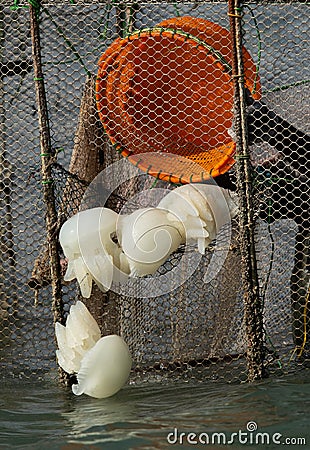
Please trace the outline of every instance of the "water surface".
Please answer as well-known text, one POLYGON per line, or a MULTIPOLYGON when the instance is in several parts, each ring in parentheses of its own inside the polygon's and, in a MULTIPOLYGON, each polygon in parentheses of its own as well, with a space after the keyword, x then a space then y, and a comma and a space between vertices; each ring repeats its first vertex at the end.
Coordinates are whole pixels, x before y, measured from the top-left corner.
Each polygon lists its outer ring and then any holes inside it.
POLYGON ((147 450, 173 448, 181 449, 200 448, 282 448, 284 444, 250 445, 250 432, 246 431, 250 421, 257 424, 257 432, 264 432, 270 436, 280 432, 282 441, 286 438, 303 438, 307 440, 307 445, 286 445, 286 448, 310 448, 309 414, 310 410, 310 381, 309 370, 292 377, 266 380, 260 383, 233 385, 208 382, 199 384, 183 383, 133 385, 127 386, 112 398, 99 400, 85 396, 77 397, 55 382, 13 380, 8 383, 2 382, 1 391, 0 426, 0 449, 62 450, 99 449, 116 450, 139 449, 147 450), (242 444, 235 439, 233 445, 213 445, 191 444, 186 441, 188 433, 196 433, 197 437, 204 438, 206 433, 211 437, 213 432, 224 433, 229 440, 230 434, 240 430, 247 434, 248 444, 242 444), (170 432, 170 439, 170 444, 166 438, 170 432), (180 438, 182 432, 187 435, 180 438))

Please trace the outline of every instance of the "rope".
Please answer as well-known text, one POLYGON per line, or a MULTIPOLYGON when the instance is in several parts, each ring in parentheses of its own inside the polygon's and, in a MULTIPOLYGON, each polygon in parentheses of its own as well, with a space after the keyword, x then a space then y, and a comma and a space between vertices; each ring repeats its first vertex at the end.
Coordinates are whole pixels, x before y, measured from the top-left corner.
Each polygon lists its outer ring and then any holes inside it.
POLYGON ((256 68, 255 77, 253 85, 252 93, 254 95, 257 90, 257 84, 259 77, 259 73, 261 62, 262 42, 259 27, 255 16, 252 8, 248 5, 244 5, 250 12, 252 18, 254 22, 254 25, 256 30, 258 46, 257 55, 257 60, 256 68))
POLYGON ((13 11, 15 11, 22 8, 28 8, 28 5, 20 5, 20 0, 14 0, 13 5, 9 8, 13 11))
MULTIPOLYGON (((40 0, 28 0, 28 3, 29 5, 20 5, 20 0, 13 0, 13 5, 9 8, 13 11, 24 8, 28 8, 29 6, 30 5, 37 11, 39 11, 40 7, 40 0)), ((71 5, 72 4, 75 4, 75 0, 70 0, 71 5)))
POLYGON ((75 57, 80 63, 84 70, 87 75, 90 77, 91 73, 87 68, 82 58, 72 43, 67 37, 65 33, 61 27, 57 24, 52 15, 48 10, 49 9, 44 8, 44 12, 46 13, 58 32, 63 38, 65 42, 69 48, 73 53, 75 57))
POLYGON ((24 8, 28 8, 30 4, 35 10, 37 15, 38 13, 39 15, 40 7, 40 0, 28 0, 28 5, 20 5, 20 0, 13 0, 13 5, 9 8, 13 11, 24 8))
POLYGON ((303 314, 303 342, 299 350, 298 357, 301 357, 302 355, 307 342, 307 313, 309 300, 310 294, 310 289, 308 286, 308 290, 304 307, 303 314))
POLYGON ((175 13, 176 16, 179 17, 181 16, 179 9, 176 2, 175 3, 174 1, 173 6, 175 13))
MULTIPOLYGON (((90 71, 87 68, 82 58, 70 40, 68 39, 63 30, 56 22, 53 17, 50 13, 47 8, 42 8, 49 18, 55 27, 57 31, 63 38, 65 42, 69 48, 73 53, 75 57, 80 63, 87 75, 91 75, 90 71)), ((28 0, 28 5, 20 5, 20 0, 13 0, 13 5, 9 8, 13 11, 23 8, 27 8, 32 5, 36 13, 37 19, 40 11, 40 0, 28 0)), ((75 4, 75 0, 70 0, 70 4, 75 4)), ((40 81, 42 79, 34 78, 35 81, 40 81)))
MULTIPOLYGON (((217 58, 215 62, 219 62, 222 66, 222 70, 227 73, 232 74, 232 69, 231 65, 225 58, 221 53, 212 46, 198 37, 190 34, 181 30, 167 27, 154 26, 156 27, 146 28, 140 30, 134 31, 129 37, 135 38, 134 37, 139 36, 143 33, 149 33, 150 36, 157 33, 162 34, 166 32, 168 33, 172 33, 173 36, 181 36, 185 41, 190 40, 197 44, 197 48, 202 47, 207 49, 210 54, 217 58)), ((125 40, 128 40, 128 36, 125 40)))

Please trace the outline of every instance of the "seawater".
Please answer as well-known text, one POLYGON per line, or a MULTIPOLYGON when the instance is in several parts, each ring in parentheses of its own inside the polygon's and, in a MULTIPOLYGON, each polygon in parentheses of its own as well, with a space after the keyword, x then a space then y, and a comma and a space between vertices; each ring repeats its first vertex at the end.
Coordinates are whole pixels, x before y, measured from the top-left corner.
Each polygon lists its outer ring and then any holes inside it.
POLYGON ((181 383, 133 385, 127 386, 111 398, 98 400, 86 396, 76 397, 69 390, 52 381, 24 381, 19 379, 1 383, 0 436, 0 449, 63 450, 96 450, 100 449, 115 450, 133 449, 137 450, 213 448, 310 448, 310 371, 306 370, 294 376, 266 380, 252 384, 189 383, 181 383), (264 433, 260 440, 256 441, 257 433, 264 433))

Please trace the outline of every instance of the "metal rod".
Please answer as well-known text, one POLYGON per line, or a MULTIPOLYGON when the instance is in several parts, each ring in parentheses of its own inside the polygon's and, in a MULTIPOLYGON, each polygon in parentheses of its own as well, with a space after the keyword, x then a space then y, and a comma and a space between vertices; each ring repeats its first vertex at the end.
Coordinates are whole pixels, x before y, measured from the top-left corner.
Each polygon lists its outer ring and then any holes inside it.
POLYGON ((242 9, 240 0, 229 0, 228 9, 232 46, 232 74, 234 90, 234 125, 237 138, 236 147, 236 171, 240 210, 239 218, 240 248, 242 264, 242 274, 244 294, 244 319, 247 342, 247 357, 248 381, 260 380, 264 375, 264 343, 262 302, 259 293, 259 285, 254 234, 254 223, 252 197, 252 170, 248 144, 246 104, 246 95, 244 85, 244 75, 242 53, 242 9))

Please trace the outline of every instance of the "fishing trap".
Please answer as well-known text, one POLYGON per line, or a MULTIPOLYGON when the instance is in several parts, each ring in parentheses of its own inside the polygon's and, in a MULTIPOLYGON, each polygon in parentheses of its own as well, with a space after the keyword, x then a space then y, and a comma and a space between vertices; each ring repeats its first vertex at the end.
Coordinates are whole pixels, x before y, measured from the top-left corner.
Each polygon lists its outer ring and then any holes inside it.
POLYGON ((3 377, 58 377, 55 353, 54 322, 58 321, 64 324, 71 305, 78 299, 83 300, 98 323, 103 335, 120 334, 128 345, 134 361, 129 382, 175 380, 222 380, 228 382, 250 380, 302 370, 309 366, 310 287, 309 280, 309 152, 310 148, 309 101, 309 5, 302 1, 211 1, 127 2, 92 0, 2 0, 0 8, 0 303, 0 354, 3 377), (63 281, 66 263, 58 238, 61 225, 80 210, 103 205, 119 213, 153 205, 157 193, 187 183, 207 183, 210 179, 225 189, 238 205, 238 213, 197 263, 195 249, 181 247, 163 264, 155 275, 135 280, 131 290, 102 292, 94 285, 90 299, 82 299, 76 283, 63 281), (158 295, 147 297, 147 289, 151 289, 159 276, 161 288, 158 295), (177 284, 171 274, 176 267, 179 275, 177 284), (188 276, 188 267, 196 267, 188 276))

